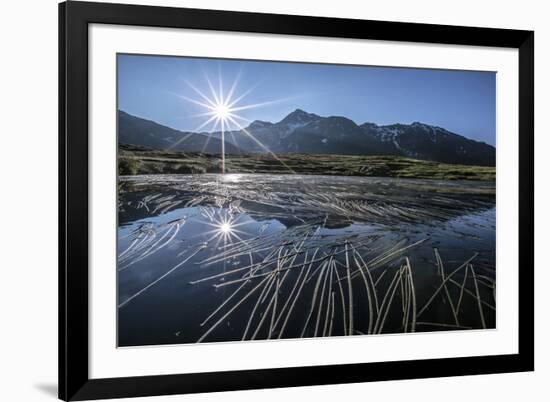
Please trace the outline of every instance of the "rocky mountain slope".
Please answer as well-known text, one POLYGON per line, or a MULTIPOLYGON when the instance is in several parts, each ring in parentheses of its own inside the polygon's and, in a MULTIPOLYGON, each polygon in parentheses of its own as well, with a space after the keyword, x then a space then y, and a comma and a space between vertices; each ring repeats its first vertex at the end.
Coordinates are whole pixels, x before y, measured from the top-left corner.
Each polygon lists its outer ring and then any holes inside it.
MULTIPOLYGON (((371 123, 357 124, 348 118, 337 116, 323 117, 297 109, 277 123, 256 120, 243 130, 234 130, 225 133, 226 154, 266 153, 268 150, 277 154, 290 153, 313 154, 366 155, 389 155, 454 164, 489 166, 495 166, 495 148, 488 144, 470 139, 442 128, 417 122, 410 124, 397 124, 381 126, 371 123)), ((219 153, 221 148, 221 132, 207 133, 184 133, 120 112, 119 123, 119 143, 141 145, 156 149, 169 149, 176 141, 184 136, 189 137, 178 144, 175 150, 184 151, 200 151, 208 137, 212 137, 204 152, 209 153, 219 153)))

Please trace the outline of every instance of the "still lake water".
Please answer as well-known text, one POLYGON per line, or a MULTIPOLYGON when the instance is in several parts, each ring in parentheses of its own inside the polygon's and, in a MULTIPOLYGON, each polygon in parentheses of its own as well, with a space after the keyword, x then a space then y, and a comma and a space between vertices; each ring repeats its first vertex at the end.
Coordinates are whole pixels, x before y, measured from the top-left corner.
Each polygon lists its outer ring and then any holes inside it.
POLYGON ((119 186, 118 269, 118 345, 123 346, 347 335, 495 328, 495 182, 440 181, 362 177, 251 174, 200 175, 121 176, 119 186))

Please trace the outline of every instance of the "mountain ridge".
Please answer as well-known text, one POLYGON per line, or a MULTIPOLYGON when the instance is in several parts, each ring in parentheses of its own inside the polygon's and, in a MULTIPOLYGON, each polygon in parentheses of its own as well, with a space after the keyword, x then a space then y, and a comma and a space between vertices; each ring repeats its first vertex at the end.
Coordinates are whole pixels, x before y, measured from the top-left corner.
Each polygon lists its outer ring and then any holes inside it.
MULTIPOLYGON (((418 122, 407 124, 399 123, 381 126, 371 122, 365 122, 359 125, 352 120, 342 116, 333 116, 323 117, 297 108, 277 123, 255 120, 242 130, 225 131, 226 153, 265 153, 269 151, 277 154, 290 153, 358 155, 392 155, 445 163, 486 166, 495 166, 496 149, 491 145, 468 138, 440 127, 418 122)), ((194 134, 208 138, 212 141, 217 140, 208 150, 218 154, 221 147, 221 132, 213 132, 190 133, 178 132, 190 136, 194 134)), ((189 146, 182 145, 180 151, 197 151, 189 146)), ((163 149, 161 144, 157 144, 150 148, 163 149)), ((125 143, 121 136, 119 131, 119 142, 125 143)))
MULTIPOLYGON (((119 109, 118 114, 118 142, 120 143, 148 147, 146 148, 190 152, 218 153, 221 148, 221 140, 201 133, 186 132, 174 129, 157 123, 153 121, 134 116, 119 109)), ((225 148, 227 153, 242 153, 241 149, 225 140, 225 148)))

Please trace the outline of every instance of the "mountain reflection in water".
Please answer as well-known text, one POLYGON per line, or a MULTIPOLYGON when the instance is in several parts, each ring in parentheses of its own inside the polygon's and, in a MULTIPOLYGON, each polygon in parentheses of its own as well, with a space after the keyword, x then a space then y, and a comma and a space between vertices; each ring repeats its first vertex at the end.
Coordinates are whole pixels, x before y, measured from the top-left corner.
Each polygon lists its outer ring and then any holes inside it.
POLYGON ((361 177, 248 174, 200 175, 121 176, 119 186, 118 267, 118 346, 366 334, 495 328, 495 182, 470 182, 361 177))

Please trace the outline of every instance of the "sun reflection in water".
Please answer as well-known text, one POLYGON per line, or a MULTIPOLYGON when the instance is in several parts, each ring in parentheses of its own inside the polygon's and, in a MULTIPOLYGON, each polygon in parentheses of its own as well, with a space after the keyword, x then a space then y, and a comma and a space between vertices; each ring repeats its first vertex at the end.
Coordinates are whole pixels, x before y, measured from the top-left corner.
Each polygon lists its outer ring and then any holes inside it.
POLYGON ((243 177, 243 175, 241 174, 235 174, 229 173, 231 174, 226 174, 221 177, 222 181, 227 182, 233 183, 237 183, 240 182, 243 177))
POLYGON ((232 230, 230 223, 222 223, 219 228, 220 230, 223 234, 227 234, 231 232, 232 230))

